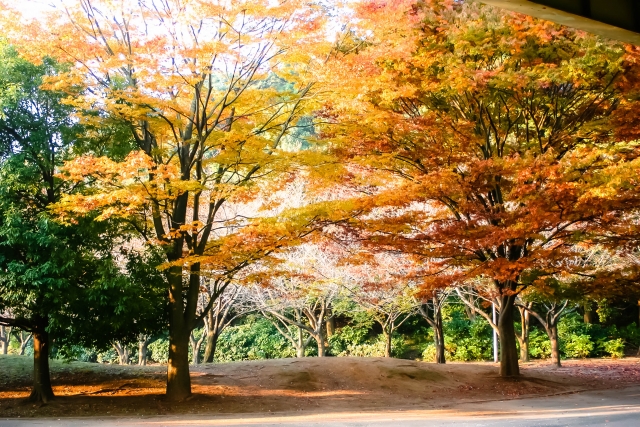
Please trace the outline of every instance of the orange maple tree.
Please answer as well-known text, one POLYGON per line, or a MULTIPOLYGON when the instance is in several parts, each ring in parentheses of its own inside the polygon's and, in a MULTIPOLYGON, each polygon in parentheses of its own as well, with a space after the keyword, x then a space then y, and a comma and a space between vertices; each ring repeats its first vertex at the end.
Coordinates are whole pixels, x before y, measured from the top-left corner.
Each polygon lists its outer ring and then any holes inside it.
MULTIPOLYGON (((335 76, 351 75, 348 88, 355 96, 329 104, 326 114, 342 125, 326 131, 333 138, 335 150, 379 182, 369 199, 370 214, 362 219, 360 233, 373 247, 420 256, 426 268, 421 287, 431 289, 462 285, 478 279, 491 283, 491 295, 500 302, 498 327, 502 352, 500 372, 504 376, 519 375, 514 323, 514 300, 527 287, 542 288, 560 279, 580 284, 584 282, 583 270, 570 260, 581 257, 584 247, 595 244, 601 235, 638 211, 638 144, 615 134, 615 120, 625 120, 616 112, 629 96, 623 80, 634 73, 624 46, 531 17, 499 11, 480 4, 441 0, 386 2, 374 0, 358 3, 359 26, 352 28, 334 64, 335 76)), ((627 124, 625 133, 634 136, 636 122, 627 124)))

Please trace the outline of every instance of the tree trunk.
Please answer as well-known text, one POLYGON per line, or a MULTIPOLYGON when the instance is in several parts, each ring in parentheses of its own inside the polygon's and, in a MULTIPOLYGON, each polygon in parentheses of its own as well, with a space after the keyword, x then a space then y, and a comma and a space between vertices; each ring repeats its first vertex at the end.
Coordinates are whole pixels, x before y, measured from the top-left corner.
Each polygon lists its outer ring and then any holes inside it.
POLYGON ((388 333, 384 332, 385 344, 385 352, 384 357, 387 358, 391 358, 392 342, 391 337, 392 339, 392 333, 388 333))
POLYGON ((116 342, 112 343, 113 348, 115 349, 118 355, 119 359, 119 364, 122 365, 128 365, 130 360, 130 357, 129 348, 125 345, 119 342, 116 342))
POLYGON ((326 327, 327 337, 330 337, 334 335, 335 333, 335 319, 332 315, 326 322, 326 327))
POLYGON ((22 356, 24 355, 26 348, 33 336, 33 334, 32 333, 28 333, 20 330, 20 334, 19 338, 20 342, 19 355, 22 356), (23 334, 27 334, 26 336, 23 334))
POLYGON ((551 355, 553 364, 560 368, 561 364, 560 353, 557 324, 550 324, 547 329, 547 332, 550 340, 551 348, 551 355))
POLYGON ((217 342, 219 335, 218 333, 211 331, 210 330, 207 334, 205 349, 205 352, 203 358, 203 363, 213 363, 214 361, 215 353, 217 345, 217 342))
POLYGON ((296 356, 297 358, 301 358, 305 357, 305 353, 306 347, 304 337, 304 333, 302 328, 298 327, 298 335, 296 345, 296 356))
MULTIPOLYGON (((178 266, 176 267, 170 267, 168 272, 169 290, 169 355, 167 369, 167 381, 166 396, 169 401, 182 401, 191 395, 191 387, 189 369, 189 339, 191 331, 189 328, 184 310, 182 272, 182 268, 178 266)), ((193 317, 195 317, 195 305, 193 308, 193 317)))
POLYGON ((49 361, 49 335, 46 329, 48 326, 48 319, 41 319, 33 332, 34 356, 33 387, 28 400, 37 403, 46 403, 55 397, 54 396, 50 380, 49 361))
POLYGON ((321 329, 315 338, 317 342, 318 350, 318 357, 324 357, 325 355, 325 342, 323 332, 321 329))
POLYGON ((514 322, 514 317, 513 313, 514 309, 515 295, 504 295, 500 297, 501 301, 498 323, 499 336, 501 352, 500 363, 500 375, 503 377, 510 377, 519 376, 518 353, 517 349, 514 322))
POLYGON ((145 366, 147 361, 147 350, 149 342, 149 337, 144 335, 140 335, 142 336, 139 336, 138 347, 138 365, 143 366, 145 366))
POLYGON ((4 355, 8 354, 9 343, 10 345, 11 333, 13 328, 12 327, 4 326, 0 326, 0 353, 4 355))
MULTIPOLYGON (((585 324, 591 324, 596 323, 596 316, 597 314, 593 308, 591 302, 586 302, 583 307, 584 309, 584 315, 583 319, 585 324)), ((640 301, 639 304, 640 306, 640 301)))
POLYGON ((521 317, 521 333, 519 338, 520 350, 520 360, 523 362, 530 362, 529 349, 529 344, 530 322, 530 314, 527 309, 523 307, 518 307, 521 317))
POLYGON ((436 352, 435 358, 435 362, 439 364, 446 364, 445 353, 445 349, 442 316, 440 308, 437 303, 437 298, 434 298, 434 341, 436 352))

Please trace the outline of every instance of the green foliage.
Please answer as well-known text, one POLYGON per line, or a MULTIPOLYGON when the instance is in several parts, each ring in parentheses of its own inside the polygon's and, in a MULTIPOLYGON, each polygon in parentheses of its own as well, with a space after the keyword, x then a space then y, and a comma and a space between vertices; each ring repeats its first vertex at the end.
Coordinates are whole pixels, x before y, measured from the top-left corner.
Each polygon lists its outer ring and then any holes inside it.
POLYGON ((148 351, 150 352, 150 356, 151 360, 161 364, 165 364, 168 362, 169 344, 169 340, 165 338, 161 338, 151 342, 148 346, 148 351))
MULTIPOLYGON (((443 327, 445 338, 445 356, 450 360, 460 361, 483 360, 488 360, 492 358, 492 330, 489 324, 485 320, 478 316, 473 321, 469 320, 462 306, 454 304, 448 304, 442 309, 443 321, 443 327)), ((433 360, 435 352, 435 348, 427 347, 423 353, 424 360, 433 360)))
POLYGON ((221 362, 226 362, 246 360, 271 359, 278 358, 291 357, 295 357, 295 351, 291 344, 283 337, 279 334, 276 328, 267 320, 256 316, 248 316, 242 324, 226 328, 220 335, 217 345, 216 354, 216 361, 221 362))
POLYGON ((618 338, 606 342, 603 346, 605 352, 606 352, 613 358, 620 358, 624 357, 625 342, 622 338, 618 338))
POLYGON ((544 331, 540 329, 535 327, 531 327, 529 333, 529 354, 531 358, 536 359, 545 359, 551 357, 551 347, 549 339, 547 335, 544 331))

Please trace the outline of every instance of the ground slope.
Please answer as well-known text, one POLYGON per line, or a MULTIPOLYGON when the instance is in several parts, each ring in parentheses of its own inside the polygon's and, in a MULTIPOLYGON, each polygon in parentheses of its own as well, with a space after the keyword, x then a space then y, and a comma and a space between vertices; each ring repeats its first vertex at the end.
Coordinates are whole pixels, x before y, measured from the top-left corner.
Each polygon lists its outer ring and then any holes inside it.
POLYGON ((192 367, 193 398, 178 404, 170 404, 163 399, 165 371, 163 366, 127 366, 53 362, 53 384, 57 399, 44 407, 23 403, 29 391, 30 358, 15 356, 0 356, 0 418, 32 416, 156 415, 176 413, 206 414, 275 413, 318 413, 369 410, 416 410, 442 408, 455 404, 574 392, 578 390, 615 388, 640 383, 640 359, 566 361, 563 368, 555 368, 544 362, 523 364, 523 377, 515 380, 500 379, 496 365, 489 363, 451 363, 444 365, 398 359, 370 358, 316 358, 249 361, 192 367))

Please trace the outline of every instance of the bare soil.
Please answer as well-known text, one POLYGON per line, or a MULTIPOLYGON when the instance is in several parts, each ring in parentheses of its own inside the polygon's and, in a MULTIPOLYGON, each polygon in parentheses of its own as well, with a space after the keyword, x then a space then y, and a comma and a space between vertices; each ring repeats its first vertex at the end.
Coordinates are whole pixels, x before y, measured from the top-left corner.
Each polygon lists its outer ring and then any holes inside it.
POLYGON ((164 399, 165 366, 144 367, 94 364, 77 362, 63 363, 52 361, 52 380, 57 398, 49 404, 39 406, 25 401, 30 389, 30 358, 17 356, 0 356, 0 418, 17 417, 46 417, 185 414, 229 414, 283 412, 308 414, 322 412, 445 408, 458 403, 510 399, 589 390, 616 388, 640 384, 640 358, 629 358, 620 360, 596 359, 564 361, 561 369, 544 362, 521 364, 522 376, 516 379, 499 378, 497 365, 490 363, 449 363, 445 365, 408 360, 377 358, 316 358, 265 360, 194 366, 191 370, 193 396, 184 402, 170 403, 164 399))

